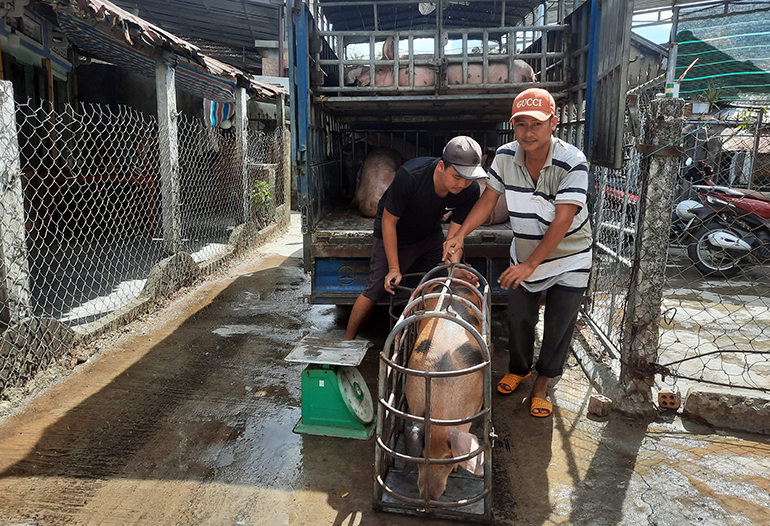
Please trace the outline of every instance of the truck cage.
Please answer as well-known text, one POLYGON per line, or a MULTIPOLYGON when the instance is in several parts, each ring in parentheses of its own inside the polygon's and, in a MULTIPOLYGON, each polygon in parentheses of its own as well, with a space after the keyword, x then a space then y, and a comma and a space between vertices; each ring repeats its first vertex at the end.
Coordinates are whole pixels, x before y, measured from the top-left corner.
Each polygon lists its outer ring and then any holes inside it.
POLYGON ((517 64, 525 63, 533 68, 538 85, 558 94, 567 87, 567 53, 565 33, 569 26, 564 23, 565 0, 558 0, 550 10, 540 1, 506 1, 472 0, 448 3, 428 3, 414 0, 337 0, 328 2, 318 1, 311 4, 312 20, 308 28, 309 47, 308 52, 310 93, 334 113, 345 113, 351 103, 378 102, 381 109, 385 103, 392 110, 423 115, 432 108, 452 113, 463 108, 468 99, 500 102, 492 112, 496 121, 509 110, 508 105, 514 94, 534 84, 516 78, 517 64), (393 44, 393 57, 385 57, 384 47, 390 38, 393 44), (416 81, 419 75, 430 75, 434 80, 426 84, 416 81), (361 71, 357 82, 351 82, 350 74, 357 68, 361 71), (379 76, 389 72, 390 80, 384 84, 378 81, 379 76))

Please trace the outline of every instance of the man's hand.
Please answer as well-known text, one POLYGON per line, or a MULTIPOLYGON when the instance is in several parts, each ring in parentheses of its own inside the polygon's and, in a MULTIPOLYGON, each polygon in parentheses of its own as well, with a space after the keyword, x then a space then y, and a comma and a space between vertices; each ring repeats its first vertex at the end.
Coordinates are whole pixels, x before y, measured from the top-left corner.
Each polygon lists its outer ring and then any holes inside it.
POLYGON ((464 250, 464 238, 460 236, 455 236, 446 240, 443 244, 443 261, 446 263, 456 263, 460 262, 462 254, 464 250))
POLYGON ((512 265, 501 274, 498 282, 503 289, 515 288, 523 281, 527 280, 537 268, 558 246, 565 237, 578 210, 578 205, 572 204, 557 204, 555 217, 548 228, 543 238, 527 260, 517 265, 512 265))
POLYGON ((479 281, 478 276, 472 272, 468 271, 468 270, 456 268, 451 275, 454 277, 467 282, 476 287, 478 287, 479 281))
POLYGON ((391 269, 386 276, 384 282, 384 287, 386 291, 393 295, 395 294, 394 285, 399 285, 402 279, 402 275, 398 269, 391 269))
POLYGON ((509 266, 499 277, 498 282, 503 289, 515 288, 523 281, 524 281, 531 276, 536 268, 525 262, 524 263, 509 266))

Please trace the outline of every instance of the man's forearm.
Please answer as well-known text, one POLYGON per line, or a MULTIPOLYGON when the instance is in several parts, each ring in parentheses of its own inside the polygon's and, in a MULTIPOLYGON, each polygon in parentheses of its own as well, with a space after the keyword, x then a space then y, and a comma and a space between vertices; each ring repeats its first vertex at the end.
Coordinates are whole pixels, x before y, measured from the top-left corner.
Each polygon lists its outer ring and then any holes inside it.
MULTIPOLYGON (((494 209, 498 199, 503 194, 498 194, 487 188, 478 200, 462 224, 455 233, 455 236, 467 237, 468 234, 483 224, 490 214, 494 209)), ((449 238, 454 236, 447 236, 449 238)))
POLYGON ((400 270, 397 245, 397 235, 394 231, 392 236, 387 237, 383 231, 383 241, 389 270, 400 270))
POLYGON ((453 221, 450 221, 449 226, 446 237, 446 239, 449 239, 455 236, 459 230, 461 226, 461 224, 459 224, 453 221))
POLYGON ((389 270, 400 270, 398 255, 397 240, 397 234, 395 222, 386 221, 383 216, 382 226, 383 236, 383 243, 388 263, 389 270))

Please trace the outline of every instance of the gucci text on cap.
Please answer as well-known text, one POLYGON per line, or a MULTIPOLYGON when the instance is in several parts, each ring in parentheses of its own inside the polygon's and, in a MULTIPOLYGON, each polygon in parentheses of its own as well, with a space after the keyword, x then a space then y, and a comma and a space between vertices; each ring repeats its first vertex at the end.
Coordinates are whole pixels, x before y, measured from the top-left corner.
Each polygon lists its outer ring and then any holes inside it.
POLYGON ((541 88, 531 88, 521 92, 515 99, 512 106, 512 115, 510 120, 517 116, 524 115, 528 115, 542 121, 550 119, 555 113, 555 101, 549 92, 541 88))

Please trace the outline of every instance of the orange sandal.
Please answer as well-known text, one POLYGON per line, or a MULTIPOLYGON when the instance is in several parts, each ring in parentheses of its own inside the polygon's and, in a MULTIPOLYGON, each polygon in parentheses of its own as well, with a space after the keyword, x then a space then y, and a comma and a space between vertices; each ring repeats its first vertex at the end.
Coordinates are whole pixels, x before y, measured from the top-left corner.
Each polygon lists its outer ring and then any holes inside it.
POLYGON ((544 418, 550 416, 553 410, 553 404, 547 400, 537 397, 531 397, 531 407, 530 412, 532 416, 537 417, 544 418), (536 409, 542 410, 546 412, 541 412, 535 413, 534 410, 536 409))
POLYGON ((500 380, 497 385, 497 389, 500 393, 505 394, 510 394, 517 388, 521 381, 527 378, 531 375, 531 371, 524 376, 521 376, 510 373, 506 374, 503 379, 500 380))

